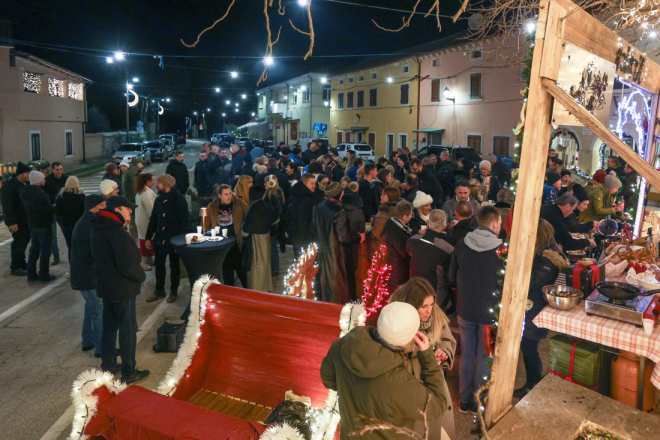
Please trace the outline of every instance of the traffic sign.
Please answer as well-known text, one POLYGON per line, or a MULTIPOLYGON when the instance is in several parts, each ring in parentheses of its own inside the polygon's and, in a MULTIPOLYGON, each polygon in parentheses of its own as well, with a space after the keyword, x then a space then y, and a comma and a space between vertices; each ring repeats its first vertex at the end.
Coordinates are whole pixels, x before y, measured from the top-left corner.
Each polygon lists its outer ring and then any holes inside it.
POLYGON ((313 126, 313 130, 319 132, 323 132, 327 131, 327 124, 319 123, 314 123, 313 126))

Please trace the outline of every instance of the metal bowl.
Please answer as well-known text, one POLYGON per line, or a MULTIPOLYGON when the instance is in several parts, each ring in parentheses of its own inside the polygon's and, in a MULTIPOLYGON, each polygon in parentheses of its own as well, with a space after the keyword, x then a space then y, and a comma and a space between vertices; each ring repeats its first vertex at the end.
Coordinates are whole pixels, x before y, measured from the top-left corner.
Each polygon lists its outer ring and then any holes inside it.
POLYGON ((542 287, 543 294, 546 300, 550 306, 556 309, 564 311, 569 311, 577 307, 582 303, 584 295, 582 291, 566 285, 551 285, 542 287), (562 292, 579 293, 579 296, 575 297, 565 297, 557 296, 550 292, 562 292))
MULTIPOLYGON (((642 280, 643 274, 641 273, 636 275, 636 281, 641 288, 645 290, 643 291, 648 291, 660 289, 660 283, 649 283, 642 280)), ((655 296, 660 298, 660 293, 656 293, 655 296)))

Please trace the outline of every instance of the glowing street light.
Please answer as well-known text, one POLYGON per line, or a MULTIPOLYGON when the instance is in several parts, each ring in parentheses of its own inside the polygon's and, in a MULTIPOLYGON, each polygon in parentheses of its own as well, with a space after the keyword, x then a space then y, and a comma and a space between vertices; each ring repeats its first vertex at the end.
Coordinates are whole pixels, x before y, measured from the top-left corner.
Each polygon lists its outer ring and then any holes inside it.
POLYGON ((226 102, 226 105, 230 105, 231 103, 231 101, 229 100, 224 101, 226 102))
POLYGON ((237 108, 236 107, 235 112, 239 112, 239 109, 237 108))
POLYGON ((170 98, 168 98, 167 97, 166 102, 170 102, 170 98))
POLYGON ((133 77, 132 80, 132 82, 137 83, 139 82, 139 78, 137 77, 133 77))
POLYGON ((386 80, 386 82, 391 84, 392 82, 393 84, 393 78, 391 77, 387 77, 386 80))
POLYGON ((264 59, 264 61, 265 65, 269 66, 273 64, 273 60, 272 56, 266 56, 264 59))
POLYGON ((113 56, 115 61, 121 61, 125 59, 125 54, 122 52, 115 52, 113 56))
POLYGON ((238 73, 234 71, 230 72, 231 79, 232 78, 236 78, 238 77, 238 73))
POLYGON ((225 117, 226 115, 226 113, 222 113, 222 116, 225 117))
POLYGON ((209 108, 207 108, 207 112, 210 112, 212 110, 209 108))
POLYGON ((110 64, 114 63, 114 58, 112 57, 106 57, 106 60, 108 64, 110 64))
POLYGON ((197 114, 196 110, 195 112, 193 112, 194 115, 198 115, 197 114))
POLYGON ((246 94, 242 94, 241 97, 242 99, 246 99, 247 97, 247 95, 246 94))
POLYGON ((324 106, 327 107, 329 106, 329 100, 328 102, 327 100, 323 102, 324 106))
POLYGON ((443 92, 444 97, 449 101, 451 101, 455 103, 455 97, 448 87, 446 87, 443 92))
POLYGON ((252 112, 251 115, 252 116, 254 117, 255 116, 255 112, 252 112))
POLYGON ((221 89, 219 88, 215 88, 215 92, 218 93, 219 93, 221 89))
POLYGON ((322 84, 326 84, 327 82, 327 78, 324 77, 320 79, 320 80, 322 84))

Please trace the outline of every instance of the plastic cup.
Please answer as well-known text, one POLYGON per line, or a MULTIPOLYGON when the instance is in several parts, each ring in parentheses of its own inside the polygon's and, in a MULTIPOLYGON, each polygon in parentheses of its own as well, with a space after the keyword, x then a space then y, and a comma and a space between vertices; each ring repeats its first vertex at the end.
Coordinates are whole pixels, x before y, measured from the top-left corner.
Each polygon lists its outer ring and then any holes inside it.
POLYGON ((200 234, 202 233, 202 226, 197 226, 197 233, 200 234))
POLYGON ((187 236, 186 234, 185 240, 187 245, 190 245, 191 243, 192 236, 188 234, 187 236))
POLYGON ((211 229, 211 237, 215 237, 216 235, 216 231, 215 229, 211 229))
POLYGON ((222 232, 223 237, 227 238, 228 236, 228 231, 227 229, 223 229, 222 232))
POLYGON ((216 235, 220 235, 220 226, 217 226, 214 228, 216 232, 216 235))
POLYGON ((642 319, 643 325, 644 330, 645 334, 649 336, 652 335, 654 328, 654 324, 655 324, 654 320, 650 319, 642 319))

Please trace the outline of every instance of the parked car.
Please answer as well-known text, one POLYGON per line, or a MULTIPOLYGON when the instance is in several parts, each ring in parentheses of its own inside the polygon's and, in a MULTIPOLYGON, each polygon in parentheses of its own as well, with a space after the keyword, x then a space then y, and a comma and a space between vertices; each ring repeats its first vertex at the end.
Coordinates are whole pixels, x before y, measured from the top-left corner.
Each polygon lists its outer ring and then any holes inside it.
POLYGON ((364 160, 375 161, 375 156, 374 152, 372 148, 369 144, 363 143, 343 143, 338 145, 335 148, 339 157, 343 159, 347 159, 348 151, 353 151, 357 157, 364 160))
POLYGON ((175 146, 170 139, 159 139, 160 143, 166 148, 168 152, 168 156, 173 154, 174 150, 175 150, 175 146))
POLYGON ((481 157, 473 148, 465 146, 452 146, 434 145, 430 145, 419 150, 418 157, 423 158, 433 154, 434 155, 439 156, 442 151, 448 151, 452 159, 456 161, 465 158, 469 159, 476 164, 483 160, 481 157))
POLYGON ((152 161, 151 154, 149 150, 141 143, 124 143, 116 150, 112 158, 112 160, 119 164, 126 157, 129 161, 136 157, 140 159, 147 165, 151 165, 152 161))
POLYGON ((167 139, 161 139, 159 140, 146 141, 142 144, 149 152, 152 160, 158 160, 162 162, 168 159, 170 155, 171 141, 167 139))
POLYGON ((175 144, 176 135, 170 134, 163 134, 159 136, 159 139, 165 140, 169 140, 171 142, 171 146, 175 144))
POLYGON ((244 147, 246 142, 247 142, 251 139, 248 137, 239 137, 237 140, 240 147, 244 147))
POLYGON ((232 135, 228 134, 219 134, 214 143, 222 148, 228 148, 233 144, 235 143, 235 139, 232 135))

